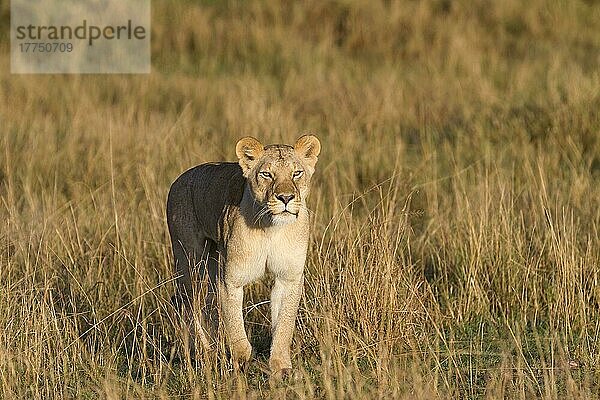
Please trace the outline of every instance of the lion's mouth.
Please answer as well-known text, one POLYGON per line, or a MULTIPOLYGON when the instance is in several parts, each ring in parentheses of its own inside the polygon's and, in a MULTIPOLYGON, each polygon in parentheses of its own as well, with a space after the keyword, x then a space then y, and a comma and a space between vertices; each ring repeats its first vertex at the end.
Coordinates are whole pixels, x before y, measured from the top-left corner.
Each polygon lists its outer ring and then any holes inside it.
POLYGON ((274 217, 278 216, 279 217, 293 216, 297 218, 299 214, 299 211, 294 212, 287 209, 283 209, 285 210, 277 211, 279 212, 271 211, 271 215, 274 217))
POLYGON ((299 213, 298 212, 294 212, 287 210, 283 210, 277 213, 272 213, 272 217, 271 220, 274 226, 275 225, 285 225, 297 221, 299 217, 299 213))
POLYGON ((286 209, 287 210, 285 210, 278 214, 281 215, 293 215, 297 217, 298 216, 298 212, 292 212, 286 209))

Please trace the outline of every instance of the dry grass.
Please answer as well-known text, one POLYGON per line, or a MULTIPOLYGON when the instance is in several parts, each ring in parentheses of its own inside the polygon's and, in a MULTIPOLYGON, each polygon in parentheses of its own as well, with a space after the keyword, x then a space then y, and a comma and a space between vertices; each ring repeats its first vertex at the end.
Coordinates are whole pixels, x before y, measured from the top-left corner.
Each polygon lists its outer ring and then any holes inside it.
MULTIPOLYGON (((181 395, 197 398, 568 398, 600 397, 600 238, 600 5, 594 1, 410 1, 202 2, 153 1, 153 73, 148 76, 10 76, 7 36, 0 37, 0 323, 0 398, 164 398, 181 395), (247 292, 247 327, 259 354, 246 375, 234 375, 222 354, 196 366, 180 360, 171 344, 176 343, 169 300, 173 290, 172 259, 163 211, 168 185, 184 169, 208 160, 233 159, 236 139, 252 134, 268 142, 292 142, 303 130, 316 132, 324 144, 310 204, 315 213, 304 296, 293 349, 299 380, 275 386, 268 384, 268 282, 254 284, 247 292)), ((8 23, 8 4, 0 3, 0 21, 8 23)))

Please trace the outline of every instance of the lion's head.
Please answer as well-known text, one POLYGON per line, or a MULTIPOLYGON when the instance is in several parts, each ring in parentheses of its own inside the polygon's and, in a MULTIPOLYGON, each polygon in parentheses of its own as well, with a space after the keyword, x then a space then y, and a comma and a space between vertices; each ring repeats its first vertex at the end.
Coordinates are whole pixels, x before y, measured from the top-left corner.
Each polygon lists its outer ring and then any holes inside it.
POLYGON ((299 138, 294 146, 284 145, 269 145, 265 146, 253 137, 246 137, 239 140, 236 146, 236 152, 241 167, 255 202, 259 205, 259 217, 269 216, 273 225, 281 225, 293 222, 297 219, 301 211, 306 210, 306 198, 309 192, 310 182, 321 147, 318 138, 312 135, 306 135, 299 138))

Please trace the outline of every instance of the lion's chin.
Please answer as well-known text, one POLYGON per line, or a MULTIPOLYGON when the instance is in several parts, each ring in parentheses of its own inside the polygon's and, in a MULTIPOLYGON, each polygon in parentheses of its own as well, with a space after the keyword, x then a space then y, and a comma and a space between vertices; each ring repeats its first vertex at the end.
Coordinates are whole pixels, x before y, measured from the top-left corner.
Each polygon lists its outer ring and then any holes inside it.
POLYGON ((274 226, 278 226, 285 225, 295 222, 299 214, 295 214, 286 210, 282 212, 277 214, 273 214, 271 218, 271 221, 274 226))

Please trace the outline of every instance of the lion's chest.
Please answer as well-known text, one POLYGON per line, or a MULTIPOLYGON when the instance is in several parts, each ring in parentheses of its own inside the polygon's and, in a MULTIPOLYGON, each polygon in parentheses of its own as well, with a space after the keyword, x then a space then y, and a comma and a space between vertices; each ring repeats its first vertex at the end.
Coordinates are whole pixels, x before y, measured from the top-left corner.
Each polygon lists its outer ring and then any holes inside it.
POLYGON ((225 276, 226 280, 240 286, 248 284, 262 277, 267 269, 278 277, 295 276, 302 273, 306 254, 306 243, 294 236, 273 232, 250 238, 243 238, 230 242, 227 247, 227 256, 225 262, 225 276))

